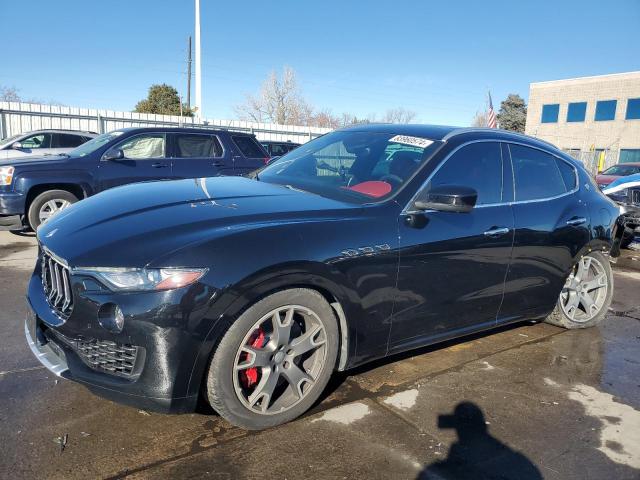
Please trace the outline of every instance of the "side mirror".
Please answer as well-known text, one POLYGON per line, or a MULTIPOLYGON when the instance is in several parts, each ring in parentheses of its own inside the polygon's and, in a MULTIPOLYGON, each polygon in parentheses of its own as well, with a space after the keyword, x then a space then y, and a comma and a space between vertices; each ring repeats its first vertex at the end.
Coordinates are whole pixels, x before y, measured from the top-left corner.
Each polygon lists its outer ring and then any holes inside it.
POLYGON ((124 158, 124 153, 121 149, 117 148, 112 148, 108 150, 103 154, 102 159, 108 161, 119 160, 124 158))
POLYGON ((11 146, 12 149, 19 150, 23 149, 23 146, 21 142, 14 142, 11 146))
POLYGON ((467 213, 473 209, 477 200, 477 192, 473 189, 468 187, 451 185, 440 185, 430 189, 419 196, 414 203, 414 207, 418 210, 431 210, 462 213, 467 213))

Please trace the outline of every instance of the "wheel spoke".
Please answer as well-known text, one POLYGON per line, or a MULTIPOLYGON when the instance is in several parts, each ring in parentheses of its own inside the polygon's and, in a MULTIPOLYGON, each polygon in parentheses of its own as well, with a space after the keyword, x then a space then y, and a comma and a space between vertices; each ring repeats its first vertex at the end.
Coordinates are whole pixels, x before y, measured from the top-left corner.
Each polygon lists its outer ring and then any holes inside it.
POLYGON ((280 374, 277 372, 263 367, 262 372, 262 377, 259 383, 256 387, 253 393, 249 396, 248 401, 249 405, 253 408, 259 401, 261 402, 259 406, 262 412, 266 412, 272 399, 280 374))
POLYGON ((601 273, 594 278, 590 280, 582 283, 583 287, 585 287, 587 291, 589 291, 603 287, 607 286, 607 278, 605 273, 601 273))
POLYGON ((242 370, 255 367, 265 367, 269 365, 270 359, 272 353, 265 349, 259 349, 248 346, 244 346, 241 351, 247 354, 248 358, 242 362, 235 366, 236 370, 242 370))
POLYGON ((592 310, 597 307, 594 301, 590 295, 586 291, 581 295, 580 302, 584 308, 587 315, 590 316, 592 315, 592 310))
POLYGON ((281 319, 281 310, 276 311, 272 316, 273 333, 272 340, 275 344, 275 346, 280 346, 288 344, 290 339, 290 332, 295 311, 293 307, 287 309, 284 320, 281 319))
POLYGON ((320 325, 315 325, 311 330, 296 338, 290 343, 290 348, 294 353, 294 357, 298 356, 317 348, 326 342, 324 338, 316 338, 323 329, 320 325))
POLYGON ((301 368, 293 363, 291 363, 288 367, 284 368, 282 372, 283 377, 285 378, 299 398, 301 398, 303 394, 302 387, 305 383, 313 384, 314 379, 301 368))
POLYGON ((581 259, 579 263, 577 274, 576 276, 581 280, 583 280, 587 275, 589 268, 591 264, 591 257, 586 256, 581 259))

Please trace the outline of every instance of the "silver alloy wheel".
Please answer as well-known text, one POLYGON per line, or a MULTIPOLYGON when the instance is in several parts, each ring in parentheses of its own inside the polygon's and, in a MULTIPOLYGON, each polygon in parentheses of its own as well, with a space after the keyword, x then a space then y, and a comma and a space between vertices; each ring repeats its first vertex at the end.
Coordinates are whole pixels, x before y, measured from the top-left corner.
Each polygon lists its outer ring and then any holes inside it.
POLYGON ((38 216, 41 223, 43 223, 49 219, 53 216, 66 208, 72 204, 68 200, 60 199, 52 199, 43 204, 38 213, 38 216))
POLYGON ((601 311, 607 296, 609 284, 605 268, 599 260, 590 256, 584 256, 574 268, 566 282, 561 294, 561 307, 566 316, 571 320, 578 323, 585 323, 591 320, 601 311))
POLYGON ((281 413, 291 408, 305 398, 325 366, 327 353, 326 342, 327 338, 325 328, 318 315, 309 308, 298 305, 288 305, 272 310, 256 322, 244 338, 237 351, 234 362, 233 380, 235 393, 244 406, 253 412, 267 415, 281 413))

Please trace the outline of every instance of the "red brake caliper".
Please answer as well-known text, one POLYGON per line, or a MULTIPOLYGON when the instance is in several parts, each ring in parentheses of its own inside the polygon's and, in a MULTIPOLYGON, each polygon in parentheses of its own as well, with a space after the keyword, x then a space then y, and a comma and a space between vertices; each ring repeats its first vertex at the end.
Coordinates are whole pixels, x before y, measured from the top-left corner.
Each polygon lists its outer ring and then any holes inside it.
MULTIPOLYGON (((240 378, 242 383, 245 388, 248 388, 256 384, 258 380, 258 369, 255 367, 253 367, 248 369, 244 370, 240 373, 240 378)), ((254 348, 262 348, 265 339, 265 335, 263 330, 260 327, 255 335, 253 340, 250 339, 248 343, 254 348)), ((243 353, 241 361, 247 360, 248 355, 247 353, 243 353)))

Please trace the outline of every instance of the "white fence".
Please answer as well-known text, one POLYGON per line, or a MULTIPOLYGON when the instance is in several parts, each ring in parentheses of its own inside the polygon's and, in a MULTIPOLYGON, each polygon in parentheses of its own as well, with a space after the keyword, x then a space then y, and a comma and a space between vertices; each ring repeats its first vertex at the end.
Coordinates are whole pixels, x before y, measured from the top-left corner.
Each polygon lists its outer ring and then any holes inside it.
POLYGON ((253 133, 260 140, 288 141, 302 143, 330 131, 331 129, 301 126, 271 124, 232 120, 207 119, 197 124, 194 118, 187 117, 92 109, 12 102, 0 102, 0 140, 24 132, 42 129, 64 129, 90 131, 100 133, 126 127, 189 127, 226 129, 253 133))

